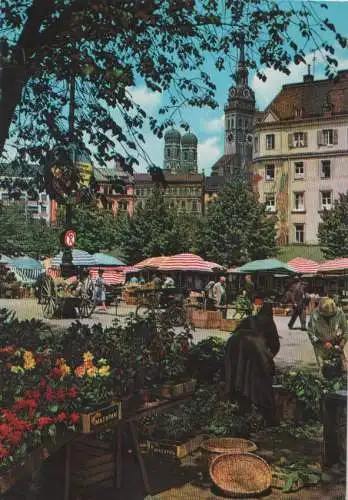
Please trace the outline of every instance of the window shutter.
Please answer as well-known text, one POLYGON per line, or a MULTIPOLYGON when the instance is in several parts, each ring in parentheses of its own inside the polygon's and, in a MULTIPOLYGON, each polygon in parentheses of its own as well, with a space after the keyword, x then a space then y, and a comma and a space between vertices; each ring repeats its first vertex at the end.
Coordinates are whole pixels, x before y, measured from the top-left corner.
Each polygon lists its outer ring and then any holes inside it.
POLYGON ((293 146, 293 134, 289 133, 288 136, 288 148, 292 148, 293 146))
POLYGON ((334 129, 333 132, 333 144, 338 144, 338 133, 337 129, 334 129))
POLYGON ((319 146, 323 145, 324 141, 323 140, 323 134, 322 130, 318 130, 317 135, 317 140, 318 146, 319 146))
POLYGON ((307 147, 308 145, 308 133, 306 132, 304 132, 304 146, 307 147))

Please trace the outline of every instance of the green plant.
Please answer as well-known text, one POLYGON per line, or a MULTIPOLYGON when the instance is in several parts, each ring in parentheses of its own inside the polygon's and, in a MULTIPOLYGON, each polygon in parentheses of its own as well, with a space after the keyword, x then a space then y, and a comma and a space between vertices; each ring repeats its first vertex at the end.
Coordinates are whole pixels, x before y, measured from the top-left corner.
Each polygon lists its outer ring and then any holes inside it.
POLYGON ((288 461, 283 457, 281 457, 278 462, 272 465, 272 474, 281 478, 286 482, 281 490, 283 493, 288 493, 292 491, 296 491, 302 487, 307 486, 316 486, 321 480, 321 469, 315 464, 310 464, 310 460, 303 459, 296 462, 295 464, 288 461))
POLYGON ((213 382, 214 378, 218 376, 218 372, 223 368, 226 341, 218 337, 210 337, 203 340, 192 346, 188 354, 188 369, 191 375, 202 382, 209 383, 213 382))

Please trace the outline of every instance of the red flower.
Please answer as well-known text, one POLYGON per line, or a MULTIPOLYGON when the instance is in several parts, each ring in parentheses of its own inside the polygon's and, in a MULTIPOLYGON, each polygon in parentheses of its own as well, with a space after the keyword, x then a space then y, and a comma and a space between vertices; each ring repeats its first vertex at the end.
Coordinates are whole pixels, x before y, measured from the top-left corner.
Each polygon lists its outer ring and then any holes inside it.
POLYGON ((23 432, 21 431, 13 431, 7 435, 7 440, 9 443, 10 444, 14 446, 18 446, 21 442, 23 438, 23 432))
POLYGON ((41 377, 40 381, 39 386, 41 389, 45 389, 47 385, 47 382, 45 378, 43 377, 41 377))
POLYGON ((63 371, 58 367, 54 367, 56 368, 53 368, 51 372, 51 375, 54 379, 58 379, 62 377, 63 375, 63 371))
POLYGON ((38 402, 40 398, 40 391, 37 389, 30 389, 32 390, 27 390, 25 394, 28 399, 33 400, 36 402, 38 402))
POLYGON ((55 393, 55 397, 57 400, 58 401, 63 401, 65 398, 66 397, 65 392, 62 388, 58 388, 55 393))
POLYGON ((1 444, 0 445, 0 459, 2 459, 8 456, 9 455, 9 451, 6 447, 1 444))
POLYGON ((0 353, 13 353, 14 351, 14 347, 12 346, 4 346, 6 347, 0 348, 0 353))
POLYGON ((80 419, 80 415, 76 412, 72 412, 70 416, 69 421, 72 424, 76 424, 78 423, 80 419))
POLYGON ((75 387, 72 387, 68 389, 68 397, 72 398, 73 399, 77 397, 77 391, 75 387))
POLYGON ((65 412, 61 412, 57 415, 56 420, 56 422, 66 422, 67 418, 67 414, 65 412))
POLYGON ((47 402, 48 401, 52 401, 53 399, 53 390, 49 385, 46 390, 46 394, 45 394, 47 402))
POLYGON ((50 425, 53 421, 54 420, 50 417, 44 416, 45 417, 39 417, 37 427, 40 429, 44 427, 45 426, 50 425))

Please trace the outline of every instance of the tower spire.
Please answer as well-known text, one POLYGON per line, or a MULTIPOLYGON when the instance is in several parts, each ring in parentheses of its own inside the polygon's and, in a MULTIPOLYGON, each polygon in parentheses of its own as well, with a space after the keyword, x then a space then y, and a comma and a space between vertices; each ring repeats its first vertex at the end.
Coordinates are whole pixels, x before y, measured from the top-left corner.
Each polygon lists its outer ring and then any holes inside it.
POLYGON ((244 38, 242 38, 241 41, 239 57, 238 66, 236 74, 236 82, 237 86, 247 86, 248 84, 248 70, 245 63, 245 49, 244 38))

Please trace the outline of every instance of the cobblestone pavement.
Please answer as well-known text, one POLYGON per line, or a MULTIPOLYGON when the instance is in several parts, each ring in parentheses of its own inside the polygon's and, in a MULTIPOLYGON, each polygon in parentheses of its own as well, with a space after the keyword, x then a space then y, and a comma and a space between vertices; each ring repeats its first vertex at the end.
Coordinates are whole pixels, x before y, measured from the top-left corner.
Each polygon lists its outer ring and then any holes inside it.
MULTIPOLYGON (((284 366, 289 367, 315 369, 316 365, 313 350, 308 338, 307 334, 299 329, 289 330, 287 326, 288 322, 288 317, 275 317, 275 321, 280 335, 281 349, 275 360, 277 366, 284 366)), ((29 319, 33 318, 43 320, 55 328, 67 328, 73 320, 71 319, 58 319, 48 320, 43 318, 42 309, 35 299, 0 299, 0 308, 6 307, 15 311, 19 319, 29 319)), ((109 308, 107 313, 98 310, 94 312, 91 318, 81 320, 82 323, 91 325, 99 322, 106 326, 110 326, 116 317, 122 322, 128 314, 135 311, 134 306, 122 306, 118 308, 117 314, 114 306, 109 308)), ((206 329, 201 329, 197 328, 194 333, 194 341, 197 342, 210 336, 217 336, 227 339, 229 334, 218 330, 206 329)))

